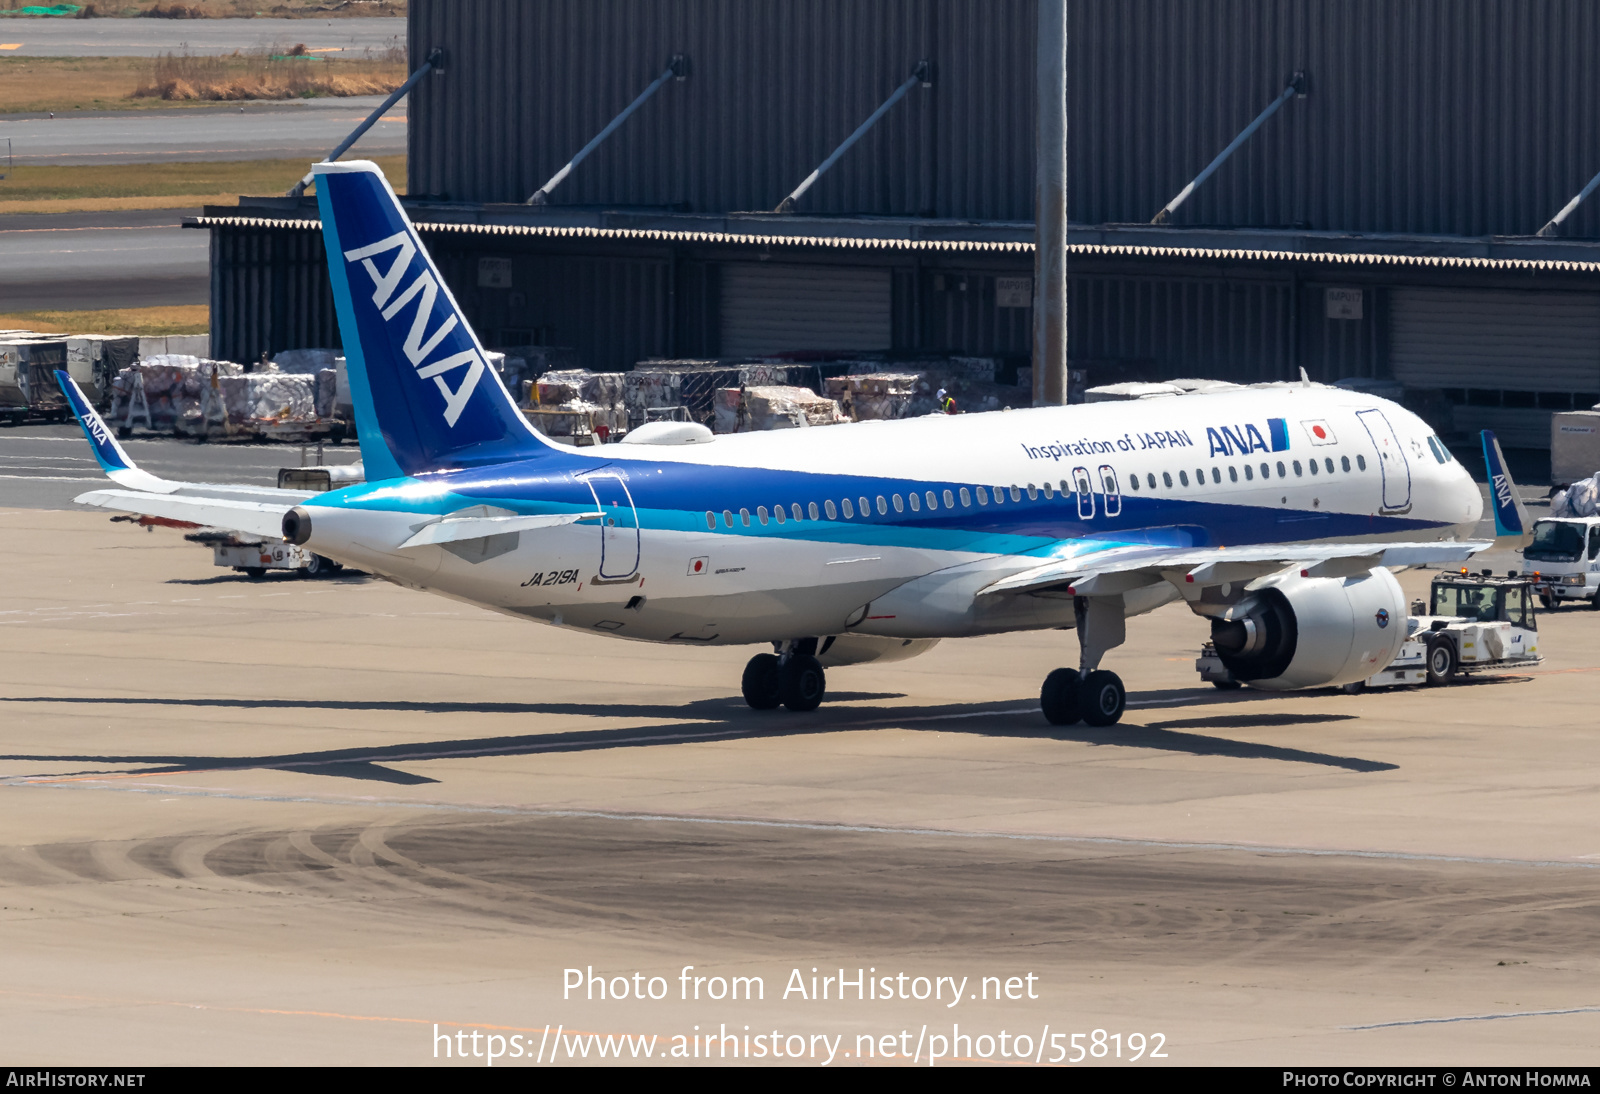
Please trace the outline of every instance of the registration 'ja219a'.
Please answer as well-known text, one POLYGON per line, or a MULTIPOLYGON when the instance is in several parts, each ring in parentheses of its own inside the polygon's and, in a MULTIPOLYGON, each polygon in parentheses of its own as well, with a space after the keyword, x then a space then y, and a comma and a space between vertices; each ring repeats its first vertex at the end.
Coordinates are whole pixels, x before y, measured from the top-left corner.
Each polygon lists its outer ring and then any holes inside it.
POLYGON ((574 568, 569 570, 543 572, 537 573, 527 581, 522 583, 520 587, 542 586, 552 586, 570 583, 576 580, 579 570, 574 568))

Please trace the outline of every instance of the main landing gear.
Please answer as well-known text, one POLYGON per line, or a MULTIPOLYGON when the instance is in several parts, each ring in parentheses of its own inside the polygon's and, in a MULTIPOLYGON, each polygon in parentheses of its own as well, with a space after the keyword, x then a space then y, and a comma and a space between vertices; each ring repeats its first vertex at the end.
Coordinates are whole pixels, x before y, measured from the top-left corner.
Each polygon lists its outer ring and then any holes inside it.
POLYGON ((742 693, 749 706, 757 710, 772 710, 781 705, 795 712, 808 712, 816 709, 824 699, 826 685, 824 669, 814 655, 815 638, 802 641, 786 643, 778 654, 758 654, 748 662, 742 677, 742 693))
POLYGON ((1124 685, 1115 673, 1097 668, 1106 651, 1125 641, 1124 603, 1121 595, 1075 597, 1076 628, 1080 643, 1080 669, 1060 668, 1048 674, 1041 691, 1041 706, 1047 720, 1053 725, 1070 725, 1082 722, 1092 726, 1106 726, 1118 723, 1125 709, 1126 697, 1124 685))

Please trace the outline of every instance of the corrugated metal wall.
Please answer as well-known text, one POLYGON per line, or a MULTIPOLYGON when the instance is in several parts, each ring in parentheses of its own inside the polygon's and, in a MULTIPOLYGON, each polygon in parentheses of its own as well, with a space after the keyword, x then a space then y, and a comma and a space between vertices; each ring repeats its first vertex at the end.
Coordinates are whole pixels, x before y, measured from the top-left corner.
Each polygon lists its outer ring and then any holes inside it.
POLYGON ((271 356, 286 348, 341 347, 321 233, 270 229, 227 228, 211 230, 211 318, 212 356, 241 363, 257 360, 264 351, 271 356))
MULTIPOLYGON (((1021 0, 412 0, 410 40, 414 57, 445 46, 450 71, 419 86, 410 105, 410 191, 469 201, 523 201, 660 71, 674 52, 690 56, 692 78, 666 87, 562 185, 555 202, 683 206, 702 211, 771 209, 926 56, 937 62, 936 87, 914 91, 802 201, 801 211, 1030 220, 1034 4, 1021 0)), ((1308 71, 1312 93, 1287 105, 1180 210, 1177 223, 1483 235, 1532 233, 1600 168, 1600 147, 1591 139, 1600 116, 1600 5, 1587 0, 1071 0, 1070 214, 1081 223, 1145 222, 1281 89, 1293 70, 1308 71)), ((1575 216, 1573 234, 1600 235, 1600 201, 1575 216)))

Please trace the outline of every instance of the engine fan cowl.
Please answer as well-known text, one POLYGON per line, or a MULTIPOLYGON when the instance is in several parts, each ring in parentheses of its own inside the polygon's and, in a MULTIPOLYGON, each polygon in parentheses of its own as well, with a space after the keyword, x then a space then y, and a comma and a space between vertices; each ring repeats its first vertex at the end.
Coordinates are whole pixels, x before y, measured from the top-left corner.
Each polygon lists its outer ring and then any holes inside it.
POLYGON ((1348 684, 1379 672, 1393 660, 1406 636, 1406 601, 1397 581, 1387 569, 1380 568, 1349 578, 1285 578, 1250 595, 1223 619, 1212 621, 1212 640, 1221 662, 1236 678, 1264 691, 1348 684))

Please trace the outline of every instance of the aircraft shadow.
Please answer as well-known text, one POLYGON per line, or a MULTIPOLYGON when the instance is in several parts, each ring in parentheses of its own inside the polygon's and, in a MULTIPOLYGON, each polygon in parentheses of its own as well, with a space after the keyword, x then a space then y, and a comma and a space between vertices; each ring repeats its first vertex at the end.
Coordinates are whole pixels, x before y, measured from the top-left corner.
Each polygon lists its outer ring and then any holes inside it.
POLYGON ((445 740, 262 756, 0 754, 0 761, 91 764, 112 767, 155 765, 135 771, 82 770, 58 773, 55 777, 114 774, 146 776, 224 770, 275 769, 409 785, 439 781, 383 765, 387 764, 484 756, 525 756, 546 753, 645 747, 710 740, 727 741, 878 728, 1002 737, 1030 736, 1105 746, 1142 748, 1183 754, 1304 763, 1365 773, 1397 769, 1391 763, 1183 731, 1187 729, 1284 727, 1355 720, 1349 715, 1294 714, 1217 716, 1105 727, 1050 727, 1039 714, 1018 713, 1018 702, 886 708, 842 706, 837 700, 877 697, 874 693, 846 693, 813 715, 753 711, 735 696, 676 705, 549 703, 432 703, 347 700, 262 700, 78 697, 0 697, 0 704, 142 705, 214 708, 402 711, 447 714, 551 714, 673 720, 673 724, 445 740), (682 721, 686 714, 699 716, 697 721, 682 721))

